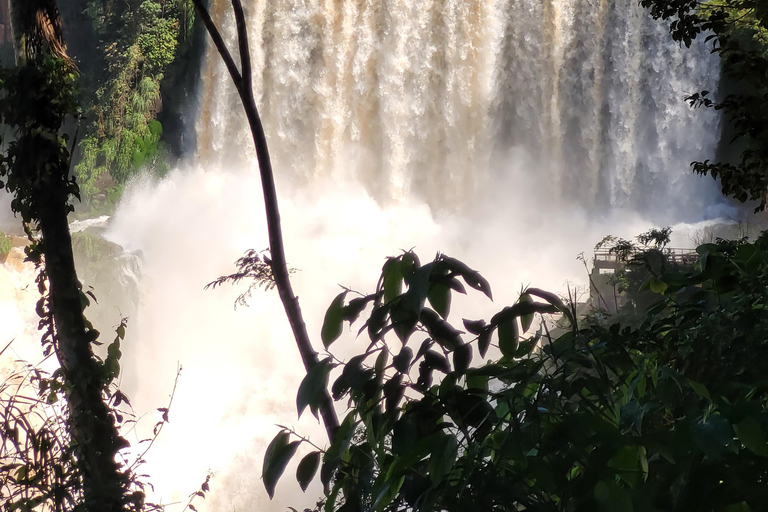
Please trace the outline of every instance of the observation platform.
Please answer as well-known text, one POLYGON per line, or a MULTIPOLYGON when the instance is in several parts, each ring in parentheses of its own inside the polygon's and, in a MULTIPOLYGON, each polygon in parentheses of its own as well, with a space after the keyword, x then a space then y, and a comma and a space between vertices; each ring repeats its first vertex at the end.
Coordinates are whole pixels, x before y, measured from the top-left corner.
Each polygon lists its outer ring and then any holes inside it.
MULTIPOLYGON (((637 255, 645 251, 636 250, 629 253, 627 258, 621 259, 618 253, 607 249, 603 249, 594 252, 593 265, 593 272, 604 274, 614 272, 625 267, 628 260, 637 255)), ((697 260, 699 256, 695 249, 669 248, 665 248, 659 251, 664 255, 666 262, 675 265, 693 265, 697 260)))

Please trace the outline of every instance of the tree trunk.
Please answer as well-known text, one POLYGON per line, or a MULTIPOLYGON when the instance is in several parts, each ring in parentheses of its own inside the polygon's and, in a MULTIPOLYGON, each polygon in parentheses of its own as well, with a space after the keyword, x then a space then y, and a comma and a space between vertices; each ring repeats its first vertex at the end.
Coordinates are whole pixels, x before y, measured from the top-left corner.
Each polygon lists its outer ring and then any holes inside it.
MULTIPOLYGON (((67 216, 71 209, 68 202, 77 189, 69 177, 70 155, 60 132, 66 116, 73 113, 60 103, 69 96, 63 90, 72 84, 43 63, 51 57, 65 61, 65 66, 72 66, 67 54, 55 0, 13 0, 11 4, 21 73, 34 78, 33 85, 39 88, 37 101, 32 107, 21 101, 17 109, 31 108, 30 112, 16 111, 19 136, 13 149, 8 180, 16 194, 15 209, 21 213, 25 221, 37 225, 42 235, 39 246, 44 258, 44 266, 49 288, 48 304, 54 327, 53 344, 63 372, 69 411, 68 425, 81 484, 84 510, 91 512, 118 512, 126 509, 129 479, 115 460, 117 452, 127 444, 119 435, 109 408, 104 399, 104 392, 108 382, 101 364, 92 353, 91 343, 98 334, 84 318, 85 297, 76 273, 67 216)), ((28 91, 15 91, 21 97, 28 91)))

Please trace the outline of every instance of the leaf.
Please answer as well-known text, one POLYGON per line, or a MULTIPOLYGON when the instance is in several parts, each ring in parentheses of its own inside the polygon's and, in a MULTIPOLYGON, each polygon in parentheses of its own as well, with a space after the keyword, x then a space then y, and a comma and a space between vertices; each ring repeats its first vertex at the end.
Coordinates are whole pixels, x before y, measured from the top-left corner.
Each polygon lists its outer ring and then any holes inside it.
POLYGON ((493 330, 491 327, 486 327, 480 334, 478 340, 478 349, 481 357, 484 357, 489 347, 491 342, 491 338, 493 330))
POLYGON ((451 300, 451 294, 449 286, 439 283, 433 283, 428 295, 428 301, 434 309, 443 319, 447 319, 450 310, 451 300))
POLYGON ((445 373, 451 373, 450 365, 445 357, 441 354, 433 350, 428 350, 424 355, 424 362, 429 368, 436 369, 445 373))
POLYGON ((710 395, 705 385, 696 382, 692 380, 688 380, 688 384, 695 393, 704 398, 711 401, 710 395))
POLYGON ((324 359, 312 366, 303 379, 299 387, 297 395, 297 407, 299 419, 307 406, 310 406, 313 415, 317 418, 319 405, 323 398, 323 393, 327 387, 329 374, 332 367, 330 359, 324 359))
POLYGON ((472 358, 472 347, 468 344, 462 344, 453 351, 453 362, 455 371, 460 374, 464 374, 469 368, 472 358))
POLYGON ((336 296, 326 312, 321 332, 321 337, 324 347, 327 349, 335 340, 339 338, 342 333, 344 315, 343 304, 347 291, 345 291, 336 296))
POLYGON ((742 501, 742 502, 732 504, 725 509, 725 512, 752 512, 752 510, 746 502, 742 501))
POLYGON ((668 287, 667 283, 656 277, 651 277, 648 282, 648 288, 654 293, 658 294, 662 294, 666 291, 668 287))
POLYGON ((499 347, 503 355, 507 357, 513 358, 518 347, 519 335, 517 321, 515 317, 510 317, 499 323, 498 327, 499 347))
POLYGON ((288 443, 290 433, 284 430, 275 437, 268 447, 265 456, 262 473, 262 478, 269 497, 273 498, 276 485, 280 477, 283 473, 288 463, 298 448, 300 441, 295 441, 288 443))
MULTIPOLYGON (((523 334, 528 331, 533 322, 534 317, 534 313, 529 313, 521 316, 521 325, 523 334)), ((525 293, 519 298, 518 303, 534 303, 533 298, 529 294, 525 293)))
POLYGON ((392 413, 396 411, 400 401, 404 395, 405 391, 405 387, 401 385, 402 379, 402 374, 396 374, 393 378, 387 381, 383 386, 383 392, 385 399, 385 409, 388 413, 392 413))
POLYGON ((490 284, 477 271, 473 270, 464 263, 454 258, 443 256, 442 260, 449 269, 455 272, 462 277, 469 286, 484 293, 489 299, 493 300, 490 284))
POLYGON ((319 467, 321 459, 321 451, 313 451, 304 457, 299 464, 297 468, 296 477, 302 491, 306 491, 309 484, 314 477, 319 467))
POLYGON ((466 319, 463 319, 463 324, 467 331, 472 334, 477 335, 481 334, 482 331, 486 324, 486 323, 483 319, 474 321, 466 319))
POLYGON ((550 304, 556 307, 568 319, 572 326, 576 326, 576 322, 571 311, 562 301, 558 296, 553 293, 536 288, 528 288, 526 291, 527 294, 533 295, 545 300, 550 304))
POLYGON ((386 323, 386 318, 389 311, 389 306, 380 306, 374 308, 368 321, 367 325, 369 337, 373 342, 380 338, 382 329, 383 329, 386 323))
POLYGON ((405 346, 401 350, 399 354, 393 358, 393 364, 396 370, 403 373, 407 373, 413 356, 413 352, 410 347, 405 346))
POLYGON ((733 426, 735 433, 744 446, 753 452, 764 457, 768 457, 768 444, 758 421, 752 416, 748 416, 741 422, 733 426))
POLYGON ((429 460, 429 476, 434 486, 438 486, 446 475, 449 475, 451 470, 455 464, 458 451, 458 445, 455 437, 451 435, 446 435, 436 446, 429 460))
POLYGON ((359 390, 369 379, 374 371, 363 367, 362 364, 368 354, 363 354, 351 358, 344 366, 342 373, 346 380, 352 390, 359 390))
POLYGON ((467 390, 478 390, 487 391, 489 388, 489 376, 479 373, 478 374, 476 369, 474 369, 469 371, 466 375, 466 386, 467 390))
POLYGON ((352 323, 356 321, 359 315, 365 308, 368 303, 373 300, 373 296, 368 296, 364 297, 353 298, 347 305, 343 307, 342 312, 343 319, 352 323))
POLYGON ((398 258, 388 258, 382 269, 382 276, 384 296, 385 303, 393 300, 401 294, 403 277, 402 266, 402 261, 398 258))
POLYGON ((632 512, 633 508, 632 501, 626 492, 619 484, 612 480, 602 480, 595 485, 594 496, 599 508, 601 512, 632 512))
POLYGON ((711 459, 719 459, 725 448, 733 440, 733 431, 728 421, 720 415, 712 415, 704 420, 691 424, 691 432, 693 439, 699 448, 711 459))
POLYGON ((421 312, 421 321, 426 327, 431 337, 442 346, 449 350, 454 350, 462 344, 461 336, 461 332, 453 327, 438 316, 435 312, 428 308, 424 308, 421 312))

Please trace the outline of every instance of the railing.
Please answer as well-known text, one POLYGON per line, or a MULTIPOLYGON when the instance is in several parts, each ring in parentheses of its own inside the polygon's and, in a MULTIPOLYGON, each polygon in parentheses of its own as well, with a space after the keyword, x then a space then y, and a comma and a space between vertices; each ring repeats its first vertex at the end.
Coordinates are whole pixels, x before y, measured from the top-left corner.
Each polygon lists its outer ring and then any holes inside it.
MULTIPOLYGON (((645 251, 639 250, 634 250, 627 253, 622 253, 620 258, 618 252, 607 249, 603 249, 595 251, 593 261, 596 268, 614 268, 623 266, 626 262, 645 251)), ((685 265, 692 265, 698 260, 698 253, 693 249, 671 248, 666 248, 661 251, 669 263, 685 265)))

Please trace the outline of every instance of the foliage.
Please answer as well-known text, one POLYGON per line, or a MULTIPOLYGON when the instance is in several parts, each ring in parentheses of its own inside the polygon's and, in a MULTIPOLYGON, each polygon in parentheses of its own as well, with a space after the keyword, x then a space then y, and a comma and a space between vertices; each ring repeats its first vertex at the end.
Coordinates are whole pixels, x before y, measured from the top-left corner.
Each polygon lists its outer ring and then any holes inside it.
MULTIPOLYGON (((299 465, 297 478, 304 489, 318 469, 326 491, 325 511, 483 510, 592 511, 709 511, 762 510, 768 494, 768 388, 765 380, 768 351, 768 311, 764 291, 768 283, 768 235, 756 243, 731 246, 712 244, 699 246, 696 267, 681 273, 666 271, 658 276, 658 302, 646 310, 646 319, 640 326, 579 326, 571 311, 554 295, 532 288, 524 292, 516 304, 494 315, 489 322, 463 319, 463 331, 449 324, 450 294, 464 291, 463 283, 491 295, 480 275, 455 260, 442 256, 422 267, 412 252, 387 260, 376 293, 347 300, 348 291, 339 295, 327 311, 322 338, 328 348, 341 333, 343 322, 354 323, 368 304, 374 306, 360 330, 370 340, 363 352, 340 364, 331 354, 303 380, 296 400, 300 410, 317 408, 318 389, 329 385, 332 367, 342 370, 330 386, 334 399, 349 406, 330 447, 309 453, 299 465), (561 336, 552 336, 545 322, 535 323, 532 315, 548 315, 559 312, 569 326, 561 336), (479 364, 469 364, 477 354, 483 358, 479 364)), ((302 439, 291 440, 292 431, 284 430, 272 442, 265 458, 264 479, 269 493, 302 439)))
MULTIPOLYGON (((98 193, 124 183, 140 168, 157 163, 162 151, 162 126, 156 117, 162 104, 161 85, 165 72, 180 53, 180 46, 191 34, 193 12, 188 0, 133 0, 126 2, 90 0, 87 4, 86 13, 91 21, 92 29, 100 38, 101 56, 107 67, 107 79, 96 80, 97 88, 93 103, 87 113, 90 123, 79 146, 81 153, 79 162, 75 168, 84 198, 92 202, 98 193)), ((100 71, 88 69, 91 74, 100 71)))
POLYGON ((713 162, 708 160, 692 163, 694 172, 719 179, 724 194, 742 201, 755 200, 759 202, 756 210, 765 209, 768 185, 768 114, 768 13, 763 0, 711 0, 707 1, 689 0, 641 0, 641 4, 648 8, 653 18, 670 19, 670 31, 673 39, 689 46, 698 35, 707 34, 706 39, 713 42, 713 51, 720 55, 725 75, 736 81, 737 91, 722 98, 714 98, 708 90, 693 94, 687 98, 691 106, 721 109, 730 121, 734 134, 730 143, 739 142, 735 147, 740 154, 738 159, 713 162))
POLYGON ((134 472, 135 466, 122 459, 122 451, 128 444, 118 431, 124 417, 118 407, 128 399, 113 386, 119 371, 120 345, 125 333, 125 322, 121 322, 103 360, 93 353, 92 346, 98 344, 99 334, 83 315, 93 293, 83 291, 76 275, 67 218, 72 209, 70 200, 78 195, 78 186, 70 174, 71 152, 62 133, 64 124, 78 114, 73 93, 74 72, 67 59, 53 59, 42 46, 27 62, 15 69, 0 72, 0 116, 10 138, 0 159, 0 185, 14 194, 10 208, 22 218, 30 243, 26 250, 27 258, 40 269, 36 282, 41 296, 36 307, 44 355, 55 355, 59 367, 49 377, 32 369, 33 378, 13 377, 12 387, 0 388, 3 440, 0 449, 0 483, 3 487, 3 509, 7 511, 136 511, 154 508, 144 502, 144 487, 134 472), (27 394, 26 381, 38 386, 38 398, 27 394))
MULTIPOLYGON (((0 495, 5 499, 0 508, 3 512, 26 511, 77 511, 83 508, 83 476, 76 466, 75 444, 65 421, 68 414, 67 394, 69 385, 61 369, 49 374, 29 364, 19 364, 0 384, 0 423, 3 436, 0 445, 0 495)), ((136 421, 131 411, 124 408, 130 405, 127 398, 116 386, 115 380, 119 373, 120 345, 125 335, 126 323, 124 318, 116 329, 115 340, 108 346, 106 358, 99 360, 105 386, 105 399, 109 401, 115 423, 131 429, 136 421)), ((159 506, 143 502, 146 483, 132 470, 129 478, 132 489, 126 497, 126 510, 161 510, 159 506)), ((140 457, 135 460, 123 459, 122 464, 127 468, 135 468, 144 460, 140 457)), ((167 419, 167 413, 158 425, 162 426, 167 419)))
POLYGON ((8 255, 11 250, 13 245, 12 241, 12 237, 10 235, 6 235, 4 232, 0 231, 0 258, 8 255))
MULTIPOLYGON (((248 300, 251 296, 253 291, 258 288, 263 288, 267 290, 273 289, 276 285, 271 265, 271 260, 264 250, 260 253, 252 249, 248 249, 244 256, 238 259, 235 263, 238 270, 234 273, 226 276, 222 276, 211 282, 206 285, 205 289, 209 288, 214 289, 226 283, 236 284, 244 280, 249 282, 247 290, 243 293, 239 295, 235 302, 235 306, 248 306, 248 300)), ((289 274, 295 273, 295 269, 288 269, 289 274)))

